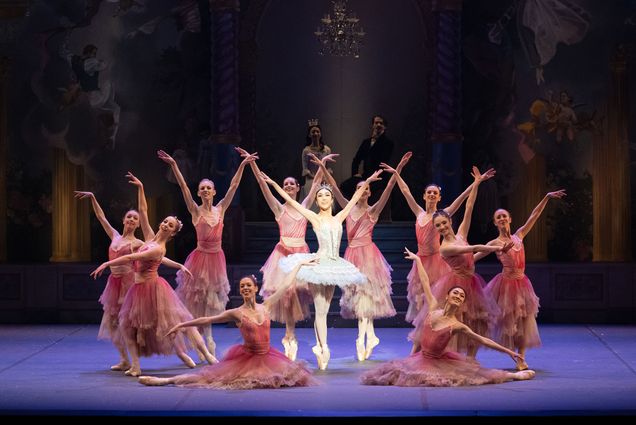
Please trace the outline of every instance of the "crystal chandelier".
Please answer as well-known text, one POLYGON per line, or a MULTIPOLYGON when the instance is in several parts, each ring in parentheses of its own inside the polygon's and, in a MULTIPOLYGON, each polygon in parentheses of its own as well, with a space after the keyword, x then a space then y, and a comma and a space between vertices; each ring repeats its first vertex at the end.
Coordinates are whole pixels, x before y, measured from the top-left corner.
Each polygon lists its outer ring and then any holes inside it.
POLYGON ((319 53, 322 55, 329 54, 336 56, 352 56, 358 59, 362 42, 365 33, 359 24, 359 20, 354 13, 347 13, 346 6, 346 0, 332 0, 334 19, 328 14, 321 19, 322 25, 313 33, 317 36, 320 43, 320 49, 319 53))

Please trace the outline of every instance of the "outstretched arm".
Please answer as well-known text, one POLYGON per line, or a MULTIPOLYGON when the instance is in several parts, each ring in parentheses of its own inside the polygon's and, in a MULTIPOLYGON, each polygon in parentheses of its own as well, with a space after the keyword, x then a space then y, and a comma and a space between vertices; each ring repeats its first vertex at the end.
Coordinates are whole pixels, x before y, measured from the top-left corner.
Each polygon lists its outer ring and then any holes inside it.
POLYGON ((326 167, 327 162, 332 161, 340 154, 330 154, 324 157, 323 157, 322 161, 316 156, 311 152, 309 155, 311 162, 318 165, 319 169, 322 173, 324 178, 332 187, 333 192, 335 200, 336 200, 342 209, 349 202, 343 195, 340 190, 335 180, 331 174, 326 167))
POLYGON ((453 330, 456 332, 460 332, 463 333, 470 338, 487 347, 501 352, 509 355, 515 361, 520 360, 524 360, 523 356, 503 346, 488 338, 482 336, 476 333, 465 324, 461 324, 453 330))
POLYGON ((295 209, 305 217, 313 226, 318 226, 318 218, 317 214, 310 210, 304 207, 295 200, 290 197, 278 184, 261 171, 261 175, 266 183, 273 187, 279 195, 295 209))
MULTIPOLYGON (((471 192, 474 183, 471 183, 449 206, 443 209, 451 216, 454 215, 464 201, 468 197, 471 192)), ((495 170, 491 168, 485 172, 482 176, 482 182, 495 176, 495 170)))
POLYGON ((154 238, 155 234, 151 227, 149 223, 148 214, 148 208, 143 185, 141 181, 130 172, 128 172, 126 176, 131 184, 137 186, 138 190, 138 207, 140 218, 140 225, 142 232, 144 236, 144 240, 147 241, 154 238))
POLYGON ((240 183, 243 173, 245 167, 249 162, 253 162, 259 157, 254 153, 243 159, 230 183, 228 190, 225 196, 216 206, 221 208, 222 216, 229 206, 240 183))
POLYGON ((220 314, 213 316, 202 317, 192 320, 180 323, 171 328, 165 336, 169 336, 175 333, 176 331, 185 327, 204 326, 216 323, 225 323, 233 321, 238 322, 240 321, 240 318, 237 309, 232 309, 224 312, 220 314))
POLYGON ((74 191, 75 198, 80 199, 90 198, 93 210, 97 218, 108 236, 112 240, 116 236, 120 235, 110 224, 106 218, 104 213, 97 200, 92 192, 80 191, 74 191))
POLYGON ((366 179, 363 185, 360 185, 352 197, 346 205, 335 217, 342 223, 346 218, 355 204, 356 204, 362 195, 367 186, 372 182, 381 180, 379 176, 383 170, 377 170, 370 176, 366 179))
POLYGON ((172 260, 164 256, 161 261, 162 264, 168 267, 169 267, 181 270, 182 272, 186 274, 191 278, 193 277, 192 274, 189 269, 188 269, 182 264, 172 260))
POLYGON ((544 197, 534 209, 525 224, 518 229, 515 233, 522 240, 525 236, 532 228, 542 213, 545 208, 547 204, 548 200, 553 198, 560 199, 566 195, 566 191, 562 189, 552 192, 548 192, 544 197))
MULTIPOLYGON (((389 198, 391 192, 403 168, 408 162, 412 155, 412 152, 406 152, 403 156, 391 177, 388 182, 378 201, 369 208, 369 213, 371 217, 377 218, 385 206, 389 198)), ((380 166, 386 166, 383 171, 388 171, 387 168, 391 168, 386 163, 381 163, 380 166)))
POLYGON ((430 281, 426 272, 421 262, 421 259, 414 253, 409 250, 405 246, 405 259, 413 260, 416 265, 419 278, 421 282, 423 290, 423 293, 427 301, 428 305, 429 312, 434 310, 438 308, 438 304, 437 300, 433 295, 430 286, 430 281))
POLYGON ((504 246, 494 245, 468 245, 448 244, 444 244, 440 249, 440 253, 444 256, 452 256, 467 253, 474 253, 483 252, 487 254, 498 251, 502 251, 506 248, 504 246))
POLYGON ((112 260, 103 263, 90 274, 95 279, 102 274, 102 273, 107 267, 127 264, 132 261, 141 260, 152 260, 158 258, 159 256, 163 256, 164 252, 163 248, 159 246, 155 247, 140 253, 139 252, 122 256, 112 260))
POLYGON ((298 272, 302 266, 312 266, 317 264, 317 260, 314 258, 310 258, 312 259, 305 260, 297 264, 291 272, 286 274, 283 282, 272 295, 269 296, 262 304, 269 310, 273 304, 274 304, 284 296, 287 289, 291 286, 295 279, 298 272))
MULTIPOLYGON (((274 215, 276 219, 279 217, 282 212, 282 205, 276 198, 272 193, 269 187, 260 174, 261 172, 255 160, 248 163, 249 164, 264 197, 267 203, 274 215)), ((242 158, 246 158, 250 155, 247 151, 239 147, 236 147, 235 150, 239 153, 242 158)))
POLYGON ((198 207, 196 203, 193 198, 189 188, 175 160, 163 150, 157 151, 159 159, 170 165, 172 171, 178 183, 188 210, 193 217, 196 218, 198 214, 198 207))
MULTIPOLYGON (((477 252, 473 255, 474 262, 475 261, 476 262, 489 255, 492 252, 488 252, 481 251, 477 252)), ((496 239, 488 242, 486 245, 490 246, 501 245, 499 244, 498 244, 496 239)))

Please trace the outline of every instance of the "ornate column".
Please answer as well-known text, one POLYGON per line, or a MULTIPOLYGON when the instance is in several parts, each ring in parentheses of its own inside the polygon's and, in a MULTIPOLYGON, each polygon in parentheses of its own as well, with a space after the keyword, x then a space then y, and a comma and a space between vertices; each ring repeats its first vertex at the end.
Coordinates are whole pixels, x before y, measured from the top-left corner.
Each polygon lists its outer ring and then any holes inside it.
POLYGON ((448 200, 455 198, 462 191, 462 145, 463 137, 461 133, 462 100, 461 95, 461 22, 462 0, 437 0, 432 2, 435 29, 434 52, 434 62, 430 85, 430 118, 432 150, 432 180, 443 187, 443 197, 448 200))
POLYGON ((73 191, 86 186, 82 167, 71 163, 68 159, 63 149, 53 148, 52 187, 52 251, 51 262, 65 262, 90 261, 90 218, 91 211, 89 202, 78 202, 73 195, 73 191))
MULTIPOLYGON (((217 199, 221 199, 225 194, 239 163, 238 156, 233 147, 240 145, 239 110, 239 13, 240 9, 239 0, 210 0, 212 60, 211 67, 213 81, 211 94, 212 112, 211 121, 214 162, 212 179, 217 189, 217 199)), ((236 259, 241 255, 242 245, 243 212, 239 203, 241 192, 237 191, 232 202, 225 215, 223 241, 223 246, 228 259, 236 259)))
POLYGON ((17 38, 28 9, 28 0, 5 0, 0 3, 0 262, 7 261, 7 175, 9 144, 7 104, 8 96, 8 85, 11 51, 17 38))
POLYGON ((593 261, 631 261, 631 249, 630 180, 628 127, 629 129, 629 94, 627 66, 627 54, 625 46, 620 45, 617 49, 610 63, 610 76, 609 97, 607 105, 607 124, 603 130, 603 134, 594 137, 593 156, 593 261))

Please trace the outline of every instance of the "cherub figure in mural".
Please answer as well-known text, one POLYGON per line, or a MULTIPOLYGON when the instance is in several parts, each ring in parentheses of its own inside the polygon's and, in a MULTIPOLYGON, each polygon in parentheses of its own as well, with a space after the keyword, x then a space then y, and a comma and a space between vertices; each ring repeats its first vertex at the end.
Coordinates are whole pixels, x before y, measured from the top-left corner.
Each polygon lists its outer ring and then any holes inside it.
POLYGON ((518 36, 530 66, 535 69, 535 74, 537 85, 545 82, 543 72, 545 65, 555 56, 557 44, 561 42, 570 45, 580 42, 587 32, 591 19, 589 12, 570 0, 512 0, 511 4, 502 15, 491 27, 488 37, 491 42, 497 44, 501 43, 504 29, 511 20, 515 17, 518 36))
POLYGON ((120 107, 114 100, 114 88, 110 80, 104 78, 100 79, 100 73, 110 67, 106 62, 97 58, 97 46, 90 44, 85 45, 80 55, 72 53, 68 47, 69 32, 60 49, 60 56, 68 61, 74 74, 76 83, 72 83, 67 87, 62 97, 69 98, 61 104, 67 106, 79 96, 78 90, 87 94, 90 106, 103 112, 100 116, 100 120, 106 129, 108 138, 110 142, 109 147, 114 150, 116 136, 119 125, 120 107))
POLYGON ((555 132, 556 136, 556 140, 559 144, 565 135, 570 142, 574 141, 575 135, 575 125, 577 122, 577 118, 572 101, 574 100, 567 91, 564 90, 560 92, 558 101, 553 99, 552 93, 550 93, 549 104, 550 106, 545 114, 548 125, 548 132, 555 132))

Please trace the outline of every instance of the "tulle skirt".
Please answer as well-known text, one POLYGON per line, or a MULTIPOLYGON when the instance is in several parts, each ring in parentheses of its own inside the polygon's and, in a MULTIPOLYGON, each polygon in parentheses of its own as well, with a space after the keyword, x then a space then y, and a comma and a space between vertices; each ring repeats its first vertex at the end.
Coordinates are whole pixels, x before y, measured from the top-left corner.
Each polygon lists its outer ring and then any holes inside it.
POLYGON ((404 359, 388 362, 366 372, 361 377, 362 383, 366 385, 390 385, 410 387, 419 386, 444 387, 478 385, 500 383, 512 380, 508 372, 501 370, 484 368, 475 360, 469 360, 459 353, 447 351, 440 357, 431 357, 421 353, 416 353, 404 359))
MULTIPOLYGON (((407 287, 407 297, 409 304, 406 315, 405 320, 412 323, 419 313, 417 302, 418 296, 423 302, 425 301, 422 290, 422 285, 417 272, 416 264, 414 262, 407 277, 408 286, 407 287)), ((431 255, 418 255, 427 274, 432 288, 440 277, 451 272, 451 269, 438 252, 431 255)))
POLYGON ((224 357, 219 363, 204 367, 196 373, 176 376, 174 383, 179 386, 189 386, 222 389, 247 389, 292 387, 313 385, 317 384, 303 361, 292 362, 285 355, 271 347, 267 353, 259 354, 249 351, 242 345, 235 345, 230 348, 224 357))
POLYGON ((181 322, 192 320, 193 316, 181 302, 166 280, 158 276, 141 283, 133 284, 127 293, 119 315, 120 330, 127 332, 134 331, 138 351, 140 356, 150 356, 154 354, 175 354, 174 344, 185 351, 186 343, 181 332, 172 338, 165 336, 172 327, 181 322))
MULTIPOLYGON (((297 275, 297 279, 309 283, 317 285, 334 286, 338 286, 342 288, 348 285, 362 285, 367 283, 367 278, 351 263, 339 257, 335 258, 319 257, 319 264, 301 267, 297 275)), ((279 266, 284 273, 290 273, 299 262, 309 259, 314 258, 315 254, 296 253, 283 258, 279 262, 279 266)))
POLYGON ((104 311, 98 333, 98 339, 109 340, 122 345, 124 341, 119 329, 119 320, 118 316, 126 295, 129 289, 134 283, 134 271, 120 276, 109 275, 105 288, 99 299, 104 311))
MULTIPOLYGON (((270 305, 269 311, 271 320, 283 323, 291 322, 294 323, 303 320, 311 315, 309 307, 313 299, 305 283, 297 281, 294 285, 287 290, 284 296, 274 303, 270 305)), ((275 292, 279 285, 283 283, 286 275, 278 266, 279 260, 289 255, 296 253, 308 253, 309 249, 306 245, 302 247, 288 247, 279 242, 275 247, 266 262, 260 270, 263 274, 263 283, 260 294, 266 299, 275 292)))
POLYGON ((536 321, 539 307, 539 300, 534 291, 531 283, 525 274, 521 279, 507 278, 498 273, 488 284, 485 291, 487 296, 493 299, 497 304, 501 311, 500 319, 494 339, 508 348, 513 349, 520 347, 530 348, 542 346, 536 321))
POLYGON ((344 259, 359 267, 360 272, 368 278, 367 284, 361 285, 350 285, 343 288, 340 300, 341 316, 348 319, 363 318, 373 319, 394 316, 396 312, 391 297, 392 292, 391 267, 374 243, 365 246, 355 247, 348 247, 345 252, 344 259))
POLYGON ((214 253, 208 253, 196 249, 187 256, 184 266, 189 269, 192 274, 192 278, 179 270, 176 275, 176 280, 178 284, 176 291, 179 297, 195 318, 216 315, 224 311, 229 298, 228 296, 230 289, 226 268, 226 260, 222 250, 214 253))

